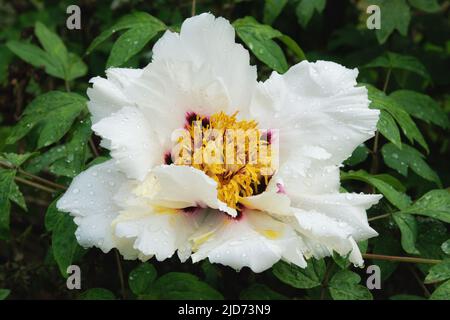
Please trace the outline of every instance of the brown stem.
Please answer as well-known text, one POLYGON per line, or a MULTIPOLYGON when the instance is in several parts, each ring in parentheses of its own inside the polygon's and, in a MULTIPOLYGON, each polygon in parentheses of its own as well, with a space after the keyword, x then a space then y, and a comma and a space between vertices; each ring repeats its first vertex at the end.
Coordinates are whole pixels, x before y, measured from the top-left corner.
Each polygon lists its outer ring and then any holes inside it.
MULTIPOLYGON (((375 134, 374 142, 372 152, 372 161, 370 171, 372 174, 376 174, 378 172, 379 166, 379 155, 378 151, 379 147, 379 131, 377 130, 375 134)), ((391 74, 391 69, 388 69, 388 70, 383 87, 383 92, 386 92, 389 82, 391 74)))
POLYGON ((376 131, 375 135, 373 148, 372 151, 372 162, 370 171, 372 174, 376 174, 378 170, 379 166, 378 148, 379 142, 379 131, 376 131))
POLYGON ((191 16, 194 16, 196 13, 196 0, 192 0, 191 11, 191 16))
POLYGON ((65 88, 67 92, 71 92, 70 85, 69 81, 67 80, 65 80, 65 88))
POLYGON ((89 139, 89 144, 91 149, 93 153, 96 158, 99 157, 99 153, 91 136, 89 139))
POLYGON ((19 177, 16 176, 14 179, 18 182, 31 186, 44 191, 51 193, 55 193, 57 191, 42 185, 26 179, 19 177))
POLYGON ((15 120, 19 120, 22 111, 23 101, 24 99, 23 94, 24 88, 26 84, 26 80, 22 81, 18 81, 16 78, 14 82, 14 90, 16 98, 16 109, 14 115, 15 120))
POLYGON ((125 284, 123 275, 123 271, 120 259, 120 256, 117 249, 116 248, 115 253, 116 261, 118 272, 121 289, 122 298, 126 300, 125 284))
POLYGON ((431 294, 427 288, 424 284, 422 278, 421 280, 419 276, 412 266, 408 266, 415 279, 416 279, 420 287, 423 289, 424 293, 424 294, 427 298, 430 297, 431 294))
POLYGON ((369 222, 372 221, 384 218, 391 216, 391 213, 388 213, 384 214, 376 216, 369 218, 368 219, 369 222))
POLYGON ((46 179, 40 177, 27 172, 21 169, 18 169, 18 172, 34 180, 38 181, 42 183, 47 184, 52 187, 62 190, 66 190, 67 189, 66 187, 62 185, 46 179))
POLYGON ((323 282, 322 283, 321 293, 320 296, 320 300, 324 300, 327 287, 328 287, 328 283, 330 275, 334 266, 334 262, 330 261, 326 268, 326 269, 323 282))
POLYGON ((0 167, 3 167, 7 169, 17 169, 18 173, 19 173, 32 179, 33 180, 39 181, 41 183, 49 185, 46 187, 51 187, 63 190, 64 190, 68 189, 64 186, 51 181, 32 174, 25 171, 23 169, 17 168, 7 163, 1 162, 0 160, 0 167))
POLYGON ((383 88, 383 92, 386 93, 386 92, 389 82, 391 74, 391 69, 388 69, 388 70, 384 84, 383 88))
POLYGON ((377 254, 366 253, 361 255, 366 259, 381 260, 399 262, 416 263, 433 264, 437 264, 442 262, 442 260, 432 259, 409 257, 393 256, 377 254))

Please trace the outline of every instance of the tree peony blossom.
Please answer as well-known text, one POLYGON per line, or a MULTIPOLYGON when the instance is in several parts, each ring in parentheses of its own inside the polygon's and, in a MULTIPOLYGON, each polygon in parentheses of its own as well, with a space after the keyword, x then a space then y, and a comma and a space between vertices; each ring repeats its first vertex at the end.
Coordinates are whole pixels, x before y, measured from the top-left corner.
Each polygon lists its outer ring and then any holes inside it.
POLYGON ((367 222, 366 210, 381 199, 380 195, 340 193, 339 167, 358 145, 373 136, 380 112, 368 108, 369 102, 366 88, 356 86, 357 71, 328 61, 300 62, 281 75, 275 72, 264 82, 257 82, 256 67, 250 65, 248 51, 235 42, 235 31, 227 20, 206 13, 185 20, 179 34, 168 30, 154 46, 152 62, 143 69, 110 68, 106 72, 107 78, 95 77, 88 92, 93 131, 102 138, 102 146, 110 150, 111 160, 91 167, 76 177, 57 205, 60 210, 72 214, 77 225, 76 236, 82 247, 99 247, 104 253, 116 247, 125 259, 147 260, 154 256, 160 261, 172 257, 176 251, 182 263, 190 258, 194 263, 205 259, 237 269, 248 266, 255 272, 262 272, 281 259, 305 268, 310 257, 321 258, 335 252, 348 258, 356 265, 364 264, 356 242, 378 235, 367 222), (252 137, 241 135, 249 130, 258 133, 252 137))

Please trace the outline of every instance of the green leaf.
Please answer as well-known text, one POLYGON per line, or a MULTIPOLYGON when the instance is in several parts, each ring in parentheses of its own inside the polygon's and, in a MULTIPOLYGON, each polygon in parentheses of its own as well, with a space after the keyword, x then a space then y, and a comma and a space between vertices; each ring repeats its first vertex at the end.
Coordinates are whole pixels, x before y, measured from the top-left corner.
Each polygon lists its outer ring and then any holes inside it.
POLYGON ((428 13, 433 13, 439 11, 441 8, 437 0, 408 0, 411 6, 428 13))
POLYGON ((163 22, 145 12, 134 12, 120 18, 118 22, 111 27, 103 31, 100 35, 96 37, 88 48, 85 54, 90 54, 95 48, 106 40, 118 31, 128 29, 139 28, 147 26, 151 27, 155 29, 163 30, 167 28, 163 22))
POLYGON ((441 248, 444 253, 448 255, 450 255, 450 239, 448 239, 448 240, 443 243, 442 242, 441 248))
POLYGON ((431 190, 416 201, 414 204, 407 208, 402 210, 401 212, 404 213, 414 214, 428 216, 442 221, 450 224, 450 192, 447 190, 431 190))
POLYGON ((127 31, 120 36, 114 44, 106 64, 107 68, 112 67, 117 67, 122 65, 126 62, 132 57, 143 49, 146 44, 156 35, 159 30, 152 29, 147 27, 143 27, 139 28, 134 28, 127 31))
POLYGON ((13 201, 15 203, 25 211, 29 210, 27 208, 27 206, 24 197, 17 184, 13 180, 11 187, 9 198, 9 200, 13 201))
MULTIPOLYGON (((399 241, 388 233, 384 232, 381 237, 373 238, 373 247, 372 252, 376 254, 389 255, 397 256, 402 254, 401 247, 399 241)), ((381 260, 372 260, 371 264, 375 264, 380 267, 381 273, 381 280, 386 281, 394 272, 398 266, 397 262, 381 260)))
POLYGON ((353 166, 357 165, 363 162, 367 159, 369 153, 369 149, 363 144, 361 144, 354 150, 351 156, 344 162, 346 165, 353 166))
POLYGON ((260 60, 279 73, 283 73, 288 70, 288 65, 286 59, 282 50, 276 42, 271 39, 283 36, 279 31, 274 29, 270 26, 261 24, 252 17, 246 17, 241 19, 236 20, 233 25, 238 35, 254 54, 260 60))
POLYGON ((396 123, 393 117, 385 110, 380 110, 380 116, 379 120, 377 124, 377 128, 382 135, 387 139, 400 148, 402 147, 401 141, 400 132, 396 123))
MULTIPOLYGON (((418 235, 417 239, 416 244, 417 249, 421 252, 421 257, 431 259, 440 259, 440 260, 448 258, 442 250, 441 245, 448 237, 448 233, 447 228, 445 224, 437 220, 428 218, 421 218, 417 219, 418 229, 418 235)), ((430 264, 416 264, 424 274, 428 273, 431 266, 430 264)))
POLYGON ((0 239, 4 239, 4 240, 9 238, 10 220, 10 198, 12 187, 14 182, 15 172, 14 170, 6 170, 0 169, 0 239))
POLYGON ((58 61, 52 60, 48 53, 43 50, 37 46, 26 42, 13 40, 7 42, 6 45, 10 50, 20 58, 30 64, 34 66, 39 68, 44 67, 47 74, 62 79, 66 76, 62 65, 59 64, 58 61))
POLYGON ((62 215, 67 214, 61 212, 57 209, 56 204, 59 199, 59 197, 56 198, 56 199, 52 201, 52 202, 47 209, 45 216, 44 222, 45 228, 48 231, 53 231, 58 223, 62 215))
POLYGON ((348 270, 340 270, 333 276, 329 283, 329 288, 331 296, 335 300, 372 300, 373 298, 369 290, 364 286, 358 284, 361 280, 359 275, 355 273, 348 270))
POLYGON ((397 101, 390 97, 385 95, 383 92, 374 87, 370 85, 366 85, 368 90, 369 100, 371 101, 370 108, 385 110, 397 121, 406 137, 408 138, 411 143, 417 141, 428 153, 429 151, 428 146, 424 138, 414 122, 409 115, 397 102, 397 101))
POLYGON ((441 285, 434 291, 430 297, 430 300, 450 300, 450 280, 448 280, 441 285))
POLYGON ((207 283, 213 287, 217 288, 218 287, 221 280, 221 271, 219 267, 215 264, 210 263, 209 260, 205 259, 207 260, 203 260, 201 264, 201 268, 203 272, 205 281, 207 283))
MULTIPOLYGON (((60 37, 51 31, 43 24, 39 22, 36 22, 35 27, 35 32, 36 36, 44 49, 49 55, 52 59, 54 59, 59 62, 57 63, 65 67, 68 65, 68 52, 65 46, 60 37)), ((64 68, 65 75, 68 71, 64 68)))
POLYGON ((102 288, 91 288, 81 293, 79 299, 84 300, 115 300, 115 298, 114 294, 110 291, 106 289, 102 288))
POLYGON ((430 268, 429 272, 426 277, 424 282, 427 284, 439 282, 444 281, 448 279, 450 279, 450 259, 448 259, 430 268))
POLYGON ((304 29, 308 24, 316 10, 319 14, 320 13, 324 10, 326 4, 326 0, 301 0, 297 6, 296 9, 296 14, 299 22, 304 29))
POLYGON ((68 64, 67 69, 67 80, 69 81, 83 76, 87 73, 88 69, 86 65, 81 58, 77 55, 73 53, 69 52, 68 64))
POLYGON ((37 156, 32 159, 25 168, 26 171, 30 173, 35 174, 49 166, 57 160, 66 157, 68 154, 66 145, 59 145, 50 149, 44 153, 37 156))
POLYGON ((142 263, 142 264, 130 272, 129 277, 129 284, 130 288, 134 294, 138 295, 149 294, 150 288, 157 276, 157 272, 155 268, 151 264, 147 263, 142 263))
POLYGON ((90 137, 92 133, 91 128, 91 121, 88 119, 84 119, 79 121, 75 126, 71 136, 69 142, 64 145, 64 152, 61 157, 56 160, 49 168, 49 171, 57 175, 69 177, 74 177, 80 173, 85 167, 86 156, 89 150, 88 143, 90 137))
POLYGON ((61 139, 70 128, 75 119, 86 107, 86 99, 75 93, 69 93, 57 91, 51 91, 35 98, 27 107, 23 114, 22 118, 19 122, 13 129, 7 140, 7 144, 13 144, 26 135, 30 130, 39 124, 39 129, 38 148, 47 146, 61 139))
POLYGON ((135 12, 121 18, 116 24, 101 33, 90 45, 86 53, 89 54, 98 46, 118 31, 129 29, 125 33, 120 36, 113 46, 109 57, 107 61, 107 67, 122 65, 141 50, 157 33, 166 29, 167 27, 164 23, 145 12, 135 12))
POLYGON ((171 300, 222 300, 224 296, 204 282, 200 281, 196 276, 186 273, 174 272, 170 272, 158 278, 152 287, 152 297, 156 299, 171 300))
POLYGON ((417 225, 415 217, 407 214, 396 213, 392 215, 394 220, 399 228, 401 232, 401 243, 403 248, 407 253, 414 254, 420 254, 419 250, 415 246, 417 238, 417 225))
MULTIPOLYGON (((18 167, 35 153, 15 154, 17 153, 4 153, 0 155, 0 161, 9 166, 14 167, 18 167)), ((24 210, 27 211, 27 206, 25 202, 25 199, 17 184, 16 184, 14 180, 11 183, 9 194, 9 200, 15 203, 24 210)), ((11 170, 12 173, 16 174, 16 170, 11 170)))
POLYGON ((71 265, 76 255, 78 250, 80 250, 79 246, 75 237, 75 232, 77 227, 73 221, 73 218, 68 214, 61 214, 60 218, 54 227, 52 238, 52 245, 54 258, 58 265, 60 271, 63 276, 67 278, 67 267, 71 265))
POLYGON ((291 286, 296 288, 307 289, 316 287, 321 285, 322 280, 324 276, 326 267, 324 260, 319 260, 311 259, 307 261, 307 267, 303 269, 293 264, 290 264, 282 261, 275 264, 272 270, 274 275, 281 281, 291 286))
POLYGON ((387 52, 382 55, 369 62, 365 67, 380 67, 388 69, 395 69, 406 70, 417 74, 428 80, 432 79, 431 78, 427 70, 423 64, 414 56, 404 55, 396 53, 391 52, 387 52))
POLYGON ((2 160, 10 165, 14 167, 19 167, 31 157, 35 155, 35 153, 26 153, 22 154, 8 153, 3 153, 1 154, 0 155, 0 160, 2 160))
POLYGON ((394 30, 398 30, 402 36, 406 36, 408 31, 408 27, 411 19, 411 14, 410 9, 408 5, 405 0, 373 0, 369 3, 380 7, 381 15, 381 28, 376 30, 376 35, 380 44, 384 44, 390 35, 394 30))
POLYGON ((390 94, 390 97, 397 101, 400 106, 413 117, 420 119, 428 123, 434 124, 446 129, 450 127, 450 123, 447 115, 439 105, 436 101, 429 96, 415 91, 405 90, 399 90, 390 94))
POLYGON ((263 18, 263 22, 266 24, 271 25, 280 14, 288 2, 288 0, 265 0, 263 18))
POLYGON ((8 289, 0 289, 0 300, 4 300, 9 296, 10 292, 10 290, 8 289))
POLYGON ((365 182, 371 185, 380 191, 386 198, 390 202, 399 209, 403 209, 409 206, 411 202, 410 198, 405 194, 398 191, 392 186, 375 175, 371 175, 363 170, 359 170, 357 171, 341 172, 341 180, 357 180, 365 182))
POLYGON ((50 30, 43 24, 39 22, 36 22, 35 27, 35 34, 44 49, 44 50, 34 45, 21 41, 11 41, 7 43, 7 47, 18 56, 25 61, 36 67, 45 67, 45 71, 50 75, 68 81, 75 79, 86 74, 87 68, 83 61, 76 54, 68 52, 66 47, 59 36, 50 30))
POLYGON ((89 150, 88 143, 90 137, 92 133, 90 128, 91 126, 91 122, 88 118, 78 121, 71 132, 69 140, 66 144, 53 147, 44 153, 32 159, 28 164, 25 169, 27 172, 35 174, 46 168, 51 172, 55 174, 70 177, 74 177, 82 171, 85 167, 85 161, 89 150))
POLYGON ((279 293, 274 291, 265 285, 256 283, 245 289, 240 293, 239 299, 242 300, 287 300, 287 297, 279 293))
POLYGON ((397 148, 395 145, 388 143, 383 146, 381 150, 385 164, 391 168, 395 170, 404 176, 407 176, 409 168, 418 175, 427 180, 435 182, 439 186, 441 186, 441 182, 438 176, 428 165, 424 160, 424 156, 418 151, 412 147, 407 145, 403 145, 401 149, 397 148))
POLYGON ((12 60, 14 56, 11 52, 6 46, 5 44, 0 44, 0 85, 5 85, 7 81, 9 70, 8 70, 12 60))
POLYGON ((377 173, 376 178, 381 180, 387 183, 393 187, 398 191, 402 192, 406 192, 406 188, 402 183, 401 181, 391 175, 387 174, 378 174, 377 173))
POLYGON ((306 60, 306 56, 304 52, 300 47, 295 40, 288 36, 283 34, 277 38, 286 45, 297 57, 299 62, 305 60, 306 60))

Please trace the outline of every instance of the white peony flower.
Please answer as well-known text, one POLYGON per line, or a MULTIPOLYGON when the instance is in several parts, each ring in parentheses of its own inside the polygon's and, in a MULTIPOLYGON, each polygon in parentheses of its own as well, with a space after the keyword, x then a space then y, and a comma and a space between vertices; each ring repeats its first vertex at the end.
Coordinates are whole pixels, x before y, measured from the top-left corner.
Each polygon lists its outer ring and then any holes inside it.
MULTIPOLYGON (((274 72, 266 82, 257 82, 256 67, 249 64, 249 52, 235 42, 235 31, 227 20, 206 13, 186 20, 182 25, 180 34, 168 31, 153 47, 153 61, 143 69, 112 68, 106 71, 107 78, 96 77, 91 80, 93 87, 88 89, 89 109, 92 115, 93 129, 102 139, 102 146, 110 150, 111 160, 90 168, 76 177, 57 205, 60 210, 71 213, 77 226, 76 236, 82 247, 99 247, 104 253, 116 247, 125 258, 146 260, 154 256, 160 261, 171 257, 176 251, 182 263, 190 257, 195 262, 205 259, 239 269, 246 266, 258 273, 265 270, 281 259, 305 268, 307 258, 329 256, 334 252, 347 256, 356 266, 364 263, 356 242, 378 235, 367 222, 366 210, 380 200, 381 196, 339 192, 339 167, 358 145, 373 136, 380 112, 368 108, 369 103, 366 88, 356 86, 357 69, 352 70, 332 62, 301 62, 282 75, 274 72), (264 133, 252 140, 253 146, 237 153, 240 163, 195 161, 198 155, 209 155, 208 150, 219 151, 218 158, 223 160, 228 152, 207 148, 216 145, 217 140, 204 138, 210 129, 259 130, 264 133), (272 145, 277 147, 255 162, 250 159, 272 145), (195 130, 199 130, 203 140, 195 141, 195 130)), ((225 140, 223 150, 230 146, 230 141, 225 140)), ((244 146, 250 147, 250 140, 245 140, 244 146)))

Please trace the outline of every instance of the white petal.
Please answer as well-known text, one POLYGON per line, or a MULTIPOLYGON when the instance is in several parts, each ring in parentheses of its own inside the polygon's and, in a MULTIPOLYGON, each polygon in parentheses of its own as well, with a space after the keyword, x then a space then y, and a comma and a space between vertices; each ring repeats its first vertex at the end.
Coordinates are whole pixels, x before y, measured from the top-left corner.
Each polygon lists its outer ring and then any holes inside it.
POLYGON ((329 248, 323 244, 319 241, 315 239, 310 238, 305 235, 302 235, 303 242, 305 246, 304 253, 305 258, 309 259, 309 258, 313 257, 316 259, 321 259, 332 255, 333 251, 331 248, 329 248))
POLYGON ((362 267, 364 264, 363 258, 359 248, 355 240, 351 237, 350 239, 352 246, 352 250, 350 253, 349 257, 349 261, 353 263, 355 266, 362 267))
POLYGON ((369 102, 366 89, 362 87, 355 87, 358 71, 354 69, 348 69, 334 62, 319 61, 312 63, 304 61, 289 69, 285 74, 281 75, 274 72, 267 81, 258 85, 251 109, 252 113, 264 129, 280 129, 280 162, 294 155, 298 157, 311 157, 311 151, 314 157, 324 159, 328 158, 327 163, 337 165, 350 156, 353 150, 360 144, 373 136, 380 111, 368 109, 369 102))
POLYGON ((243 107, 249 105, 254 86, 256 85, 256 68, 249 65, 250 59, 248 51, 235 42, 235 32, 229 21, 221 17, 215 18, 212 14, 204 13, 199 15, 185 20, 181 26, 181 30, 179 35, 168 32, 155 45, 153 49, 153 61, 157 62, 178 61, 189 62, 196 70, 208 66, 211 70, 211 77, 222 80, 230 97, 230 105, 234 107, 243 107))
POLYGON ((366 210, 376 203, 381 199, 382 195, 374 195, 347 193, 338 193, 334 194, 312 195, 299 194, 294 200, 295 206, 304 210, 317 211, 332 219, 337 223, 343 223, 351 228, 351 236, 357 241, 361 241, 378 235, 378 233, 369 226, 366 213, 366 210))
POLYGON ((114 161, 107 161, 107 162, 91 167, 74 178, 70 186, 64 195, 57 203, 57 208, 62 211, 68 212, 75 217, 74 221, 78 226, 76 233, 77 238, 80 244, 85 247, 90 247, 95 246, 107 252, 114 247, 114 242, 112 236, 111 222, 117 215, 120 208, 113 202, 113 197, 117 190, 126 180, 125 176, 119 172, 114 165, 114 161))
POLYGON ((111 68, 106 71, 107 78, 95 77, 89 81, 93 84, 92 88, 88 88, 87 93, 89 97, 88 107, 92 117, 92 123, 95 123, 104 118, 119 110, 123 107, 132 103, 127 96, 127 89, 131 82, 131 80, 140 76, 142 70, 138 69, 115 68, 111 68))
POLYGON ((292 199, 299 195, 307 194, 308 195, 318 195, 326 193, 336 193, 339 191, 340 183, 340 176, 339 167, 335 165, 326 165, 317 161, 310 163, 297 158, 297 159, 292 158, 281 165, 278 171, 272 179, 276 178, 282 180, 286 194, 292 199))
MULTIPOLYGON (((335 220, 322 213, 315 211, 307 211, 296 209, 295 214, 297 222, 296 230, 304 236, 305 243, 309 244, 311 254, 317 258, 329 255, 334 251, 343 256, 350 254, 350 261, 358 265, 362 264, 362 258, 352 235, 357 229, 349 223, 335 220)), ((371 231, 370 235, 367 233, 365 238, 378 234, 374 230, 367 226, 367 230, 371 231)))
POLYGON ((211 14, 201 14, 185 21, 182 26, 180 34, 167 31, 153 47, 153 61, 144 69, 141 77, 137 79, 127 92, 134 102, 148 117, 164 145, 168 145, 170 136, 173 131, 184 127, 186 120, 186 113, 192 112, 203 116, 207 116, 222 111, 231 114, 239 110, 239 116, 244 116, 247 112, 256 82, 256 68, 250 66, 248 52, 240 44, 236 44, 234 38, 234 30, 227 20, 220 18, 215 19, 211 14))
POLYGON ((338 222, 319 212, 313 211, 306 211, 298 209, 294 212, 298 223, 298 231, 302 234, 314 239, 339 253, 343 255, 347 253, 351 250, 351 245, 348 239, 351 235, 351 227, 345 223, 338 224, 338 222))
POLYGON ((107 79, 113 82, 118 88, 122 89, 126 96, 127 92, 128 86, 133 83, 133 79, 138 79, 142 73, 142 69, 120 68, 110 68, 106 70, 107 79))
POLYGON ((180 210, 168 209, 154 208, 150 207, 139 207, 129 208, 118 216, 113 223, 115 230, 115 235, 120 238, 133 239, 133 247, 145 256, 155 255, 158 261, 161 261, 170 258, 178 249, 180 258, 183 262, 190 256, 190 246, 188 239, 193 233, 197 227, 199 217, 199 213, 184 213, 180 210))
POLYGON ((195 253, 191 256, 194 263, 206 258, 212 262, 226 265, 238 270, 246 266, 255 272, 261 272, 269 268, 280 259, 286 260, 304 267, 306 266, 299 243, 298 235, 286 224, 278 222, 261 212, 256 212, 246 211, 244 215, 238 220, 233 220, 228 217, 214 212, 210 213, 202 226, 191 238, 194 244, 195 253))
POLYGON ((257 195, 243 198, 240 201, 244 206, 251 209, 258 210, 279 215, 292 215, 291 205, 291 201, 285 193, 284 185, 281 179, 272 178, 269 183, 265 191, 257 195))
MULTIPOLYGON (((117 249, 125 260, 134 260, 138 259, 144 262, 152 258, 154 256, 152 255, 145 255, 141 252, 138 250, 134 248, 134 244, 135 240, 134 238, 120 238, 115 235, 113 230, 113 237, 116 249, 117 249)), ((112 222, 112 228, 114 231, 114 225, 112 222)))
POLYGON ((162 163, 165 151, 161 149, 154 132, 143 114, 137 108, 129 107, 125 107, 117 112, 93 125, 92 128, 98 135, 109 141, 108 147, 111 151, 111 155, 116 161, 117 166, 130 178, 143 180, 153 166, 162 163))
POLYGON ((141 196, 149 198, 152 202, 165 207, 176 208, 199 207, 203 208, 207 207, 220 210, 227 213, 232 216, 237 216, 236 210, 228 206, 217 198, 217 183, 203 172, 194 168, 189 166, 167 165, 161 165, 152 169, 152 174, 145 180, 143 184, 136 189, 135 193, 141 196))

